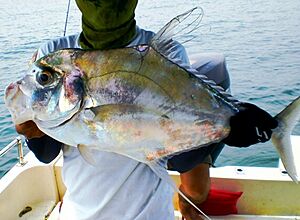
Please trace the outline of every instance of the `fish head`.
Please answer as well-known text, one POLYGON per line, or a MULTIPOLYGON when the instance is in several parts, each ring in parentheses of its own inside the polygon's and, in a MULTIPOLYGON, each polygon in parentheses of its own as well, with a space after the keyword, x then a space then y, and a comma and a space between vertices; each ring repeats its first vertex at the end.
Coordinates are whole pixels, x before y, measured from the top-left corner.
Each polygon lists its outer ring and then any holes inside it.
POLYGON ((71 63, 72 61, 70 51, 61 51, 52 53, 34 62, 23 78, 7 86, 5 94, 5 102, 7 107, 12 115, 12 119, 15 124, 19 124, 32 119, 38 125, 43 123, 43 127, 50 127, 57 126, 69 119, 80 109, 84 94, 84 79, 82 71, 71 63))

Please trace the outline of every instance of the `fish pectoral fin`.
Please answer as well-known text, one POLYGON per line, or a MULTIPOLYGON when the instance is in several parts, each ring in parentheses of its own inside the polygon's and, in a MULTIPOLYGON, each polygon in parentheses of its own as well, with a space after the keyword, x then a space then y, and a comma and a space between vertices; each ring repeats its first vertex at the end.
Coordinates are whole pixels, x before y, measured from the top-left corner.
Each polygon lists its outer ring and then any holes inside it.
POLYGON ((96 107, 99 105, 97 101, 97 100, 92 97, 88 95, 87 95, 84 100, 83 108, 87 109, 91 108, 96 107))
POLYGON ((80 154, 87 163, 95 167, 96 167, 96 160, 94 158, 93 154, 90 149, 87 146, 80 144, 77 146, 80 154))

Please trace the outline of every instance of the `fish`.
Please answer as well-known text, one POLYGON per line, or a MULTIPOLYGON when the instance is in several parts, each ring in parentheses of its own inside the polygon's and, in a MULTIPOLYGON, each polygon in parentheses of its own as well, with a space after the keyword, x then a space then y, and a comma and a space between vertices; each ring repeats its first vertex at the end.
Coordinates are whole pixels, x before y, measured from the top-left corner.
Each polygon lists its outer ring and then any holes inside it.
MULTIPOLYGON (((230 118, 239 112, 237 104, 223 91, 217 88, 214 83, 198 77, 186 68, 176 63, 165 54, 164 48, 169 47, 174 30, 198 10, 195 8, 174 18, 155 35, 149 44, 117 49, 101 50, 63 49, 53 52, 35 61, 23 77, 19 80, 8 85, 5 92, 5 104, 10 112, 14 123, 19 124, 32 119, 41 131, 53 138, 67 145, 77 147, 85 158, 92 160, 87 149, 94 149, 121 154, 146 164, 152 165, 162 158, 164 158, 222 141, 230 132, 230 118)), ((300 96, 285 109, 275 117, 279 123, 279 127, 273 131, 272 138, 288 173, 295 182, 299 181, 299 172, 296 168, 289 138, 292 129, 300 114, 300 96)), ((196 17, 192 23, 198 28, 201 16, 196 17)), ((181 30, 189 31, 184 26, 181 30)), ((187 22, 189 27, 191 23, 187 22)))

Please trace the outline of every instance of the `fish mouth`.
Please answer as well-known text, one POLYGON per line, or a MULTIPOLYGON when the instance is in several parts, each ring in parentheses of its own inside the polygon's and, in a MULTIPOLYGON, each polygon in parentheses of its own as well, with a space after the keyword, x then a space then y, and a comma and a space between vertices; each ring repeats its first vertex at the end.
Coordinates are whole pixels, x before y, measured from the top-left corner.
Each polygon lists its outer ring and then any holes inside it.
POLYGON ((33 117, 31 109, 27 106, 27 99, 25 95, 20 88, 20 83, 18 82, 14 82, 16 83, 11 83, 6 87, 5 94, 5 104, 11 114, 12 118, 12 121, 16 124, 20 124, 32 119, 33 117))
POLYGON ((5 94, 5 101, 12 100, 16 95, 18 93, 19 87, 17 84, 18 83, 13 83, 15 82, 11 83, 6 87, 5 94))

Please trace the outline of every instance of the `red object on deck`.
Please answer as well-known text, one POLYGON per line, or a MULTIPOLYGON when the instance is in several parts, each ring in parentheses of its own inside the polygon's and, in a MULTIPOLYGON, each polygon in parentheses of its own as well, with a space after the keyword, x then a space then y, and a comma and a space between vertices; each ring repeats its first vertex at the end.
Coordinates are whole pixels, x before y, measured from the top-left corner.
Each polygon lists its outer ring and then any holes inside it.
POLYGON ((236 205, 238 200, 242 194, 244 192, 235 192, 223 190, 211 189, 210 190, 206 201, 202 203, 199 207, 205 214, 210 215, 222 215, 237 214, 237 209, 236 205))

